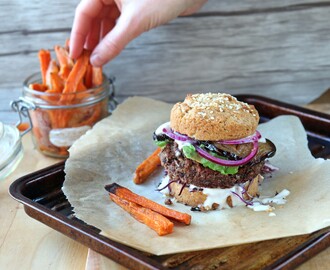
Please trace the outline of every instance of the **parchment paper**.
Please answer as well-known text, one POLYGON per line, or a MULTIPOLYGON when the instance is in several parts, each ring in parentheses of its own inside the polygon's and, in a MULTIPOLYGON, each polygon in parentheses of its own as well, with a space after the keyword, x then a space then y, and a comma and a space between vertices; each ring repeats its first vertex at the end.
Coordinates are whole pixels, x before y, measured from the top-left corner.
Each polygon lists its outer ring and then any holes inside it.
POLYGON ((142 97, 134 97, 128 99, 116 109, 113 115, 101 121, 75 143, 70 150, 70 156, 65 165, 66 178, 63 189, 74 209, 76 216, 89 224, 101 229, 103 234, 114 240, 144 251, 159 255, 220 247, 309 233, 330 225, 330 161, 313 158, 307 146, 307 137, 299 118, 292 116, 281 116, 257 128, 264 137, 271 139, 277 147, 277 154, 270 162, 281 169, 262 184, 261 195, 272 196, 286 188, 291 192, 285 205, 275 207, 276 216, 269 216, 267 212, 256 212, 243 206, 231 209, 212 211, 205 213, 190 211, 189 207, 176 203, 172 207, 180 211, 187 212, 192 215, 192 223, 188 226, 176 224, 172 234, 160 237, 151 229, 137 221, 110 200, 104 186, 112 182, 116 182, 159 203, 164 203, 164 197, 155 190, 163 175, 161 168, 151 179, 143 185, 135 185, 132 181, 132 176, 137 165, 156 148, 152 140, 152 133, 161 124, 168 121, 171 105, 142 97))

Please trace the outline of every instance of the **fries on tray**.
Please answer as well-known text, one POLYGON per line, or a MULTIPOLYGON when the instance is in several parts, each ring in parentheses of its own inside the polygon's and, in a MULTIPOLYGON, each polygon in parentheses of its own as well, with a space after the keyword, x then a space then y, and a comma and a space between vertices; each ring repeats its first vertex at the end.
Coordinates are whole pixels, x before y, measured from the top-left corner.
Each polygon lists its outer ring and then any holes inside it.
POLYGON ((157 232, 160 236, 168 234, 173 231, 173 223, 170 221, 173 220, 189 225, 191 222, 191 215, 184 213, 171 209, 130 191, 130 190, 115 183, 113 183, 104 187, 109 193, 110 199, 121 207, 139 221, 145 224, 149 227, 157 232))

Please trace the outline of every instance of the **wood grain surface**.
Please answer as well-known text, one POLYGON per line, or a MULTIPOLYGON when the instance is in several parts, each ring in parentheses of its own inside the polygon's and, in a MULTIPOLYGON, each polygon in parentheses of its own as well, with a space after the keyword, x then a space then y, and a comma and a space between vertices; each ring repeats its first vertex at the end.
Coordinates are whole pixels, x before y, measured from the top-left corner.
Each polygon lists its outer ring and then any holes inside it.
MULTIPOLYGON (((328 17, 330 9, 330 1, 302 0, 240 0, 236 1, 224 0, 210 0, 199 13, 189 17, 181 17, 168 24, 145 33, 127 46, 123 53, 105 66, 105 74, 116 76, 117 96, 120 101, 131 95, 142 95, 171 102, 182 99, 188 92, 211 91, 224 91, 232 94, 245 93, 260 94, 296 104, 306 104, 321 94, 330 84, 330 23, 328 17)), ((25 78, 38 69, 37 51, 41 48, 52 49, 55 44, 62 44, 69 35, 75 10, 78 0, 69 1, 59 0, 42 1, 2 0, 0 12, 0 64, 0 122, 15 123, 19 117, 9 107, 10 101, 18 98, 21 94, 21 85, 25 78)))
POLYGON ((4 270, 27 269, 25 270, 44 269, 84 269, 86 261, 87 251, 86 247, 41 223, 29 217, 26 213, 22 204, 12 199, 9 195, 8 190, 11 183, 18 178, 34 171, 51 165, 59 162, 59 160, 43 156, 41 153, 37 152, 33 145, 31 136, 29 134, 23 137, 24 155, 23 159, 15 170, 15 172, 5 179, 0 179, 0 269, 4 270))
MULTIPOLYGON (((106 74, 116 75, 117 97, 122 100, 131 95, 142 95, 172 102, 183 98, 187 92, 210 91, 225 91, 233 94, 244 93, 260 94, 297 104, 306 104, 314 99, 330 86, 330 23, 328 18, 330 9, 330 1, 316 0, 236 0, 209 0, 202 10, 194 16, 181 18, 144 34, 129 45, 120 56, 105 66, 106 74)), ((27 76, 39 69, 37 57, 37 51, 41 48, 51 49, 56 44, 62 44, 69 35, 75 10, 78 0, 65 1, 59 0, 40 1, 36 0, 1 0, 0 17, 0 121, 7 123, 15 123, 19 117, 9 108, 9 102, 20 97, 22 83, 27 76)), ((7 192, 11 180, 0 183, 0 269, 84 269, 86 260, 87 248, 28 217, 20 204, 10 198, 7 192)), ((299 269, 329 269, 330 248, 303 264, 299 269)), ((111 261, 89 256, 86 269, 116 269, 111 261)), ((312 109, 329 112, 329 103, 319 105, 310 105, 312 109)))

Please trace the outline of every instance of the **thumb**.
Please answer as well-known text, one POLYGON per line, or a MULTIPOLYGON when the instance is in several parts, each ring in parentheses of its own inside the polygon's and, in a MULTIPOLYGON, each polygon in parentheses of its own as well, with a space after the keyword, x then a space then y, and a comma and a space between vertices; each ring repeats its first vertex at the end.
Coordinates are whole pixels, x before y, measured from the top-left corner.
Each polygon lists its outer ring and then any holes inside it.
POLYGON ((123 11, 116 24, 112 30, 107 34, 97 46, 94 50, 91 56, 91 64, 94 66, 101 66, 114 58, 125 48, 128 43, 138 36, 144 32, 141 22, 137 22, 134 18, 133 13, 123 11))

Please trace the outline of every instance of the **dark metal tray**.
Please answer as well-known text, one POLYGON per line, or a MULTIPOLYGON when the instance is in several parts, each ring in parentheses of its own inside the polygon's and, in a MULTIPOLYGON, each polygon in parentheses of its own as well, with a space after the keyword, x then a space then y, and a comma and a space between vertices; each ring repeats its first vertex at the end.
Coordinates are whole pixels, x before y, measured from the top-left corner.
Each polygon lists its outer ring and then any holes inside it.
MULTIPOLYGON (((230 247, 199 251, 160 256, 151 255, 129 247, 111 240, 99 234, 99 230, 74 217, 71 205, 61 190, 65 178, 64 169, 64 162, 60 163, 20 178, 11 185, 9 191, 12 197, 23 204, 27 214, 56 230, 121 264, 131 269, 268 269, 291 269, 302 263, 330 245, 330 227, 311 234, 271 240, 248 244, 230 247)), ((309 148, 315 157, 330 158, 330 115, 316 112, 259 96, 240 95, 238 99, 255 105, 261 117, 261 123, 280 115, 289 114, 299 116, 308 134, 309 148)))

